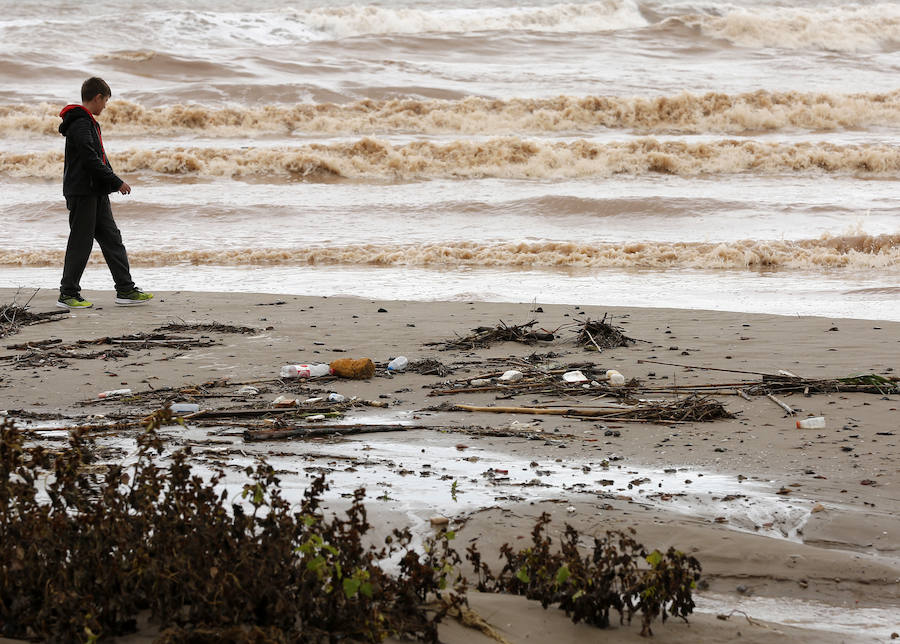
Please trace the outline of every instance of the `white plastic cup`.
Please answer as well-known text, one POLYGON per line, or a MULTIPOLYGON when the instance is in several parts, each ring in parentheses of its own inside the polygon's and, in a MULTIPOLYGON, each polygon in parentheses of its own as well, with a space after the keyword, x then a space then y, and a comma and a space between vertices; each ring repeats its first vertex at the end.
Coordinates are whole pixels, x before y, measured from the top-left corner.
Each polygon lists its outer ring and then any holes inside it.
POLYGON ((398 356, 390 361, 387 368, 389 371, 393 371, 397 372, 405 370, 408 365, 408 358, 404 356, 398 356))
POLYGON ((811 417, 796 421, 796 429, 824 429, 826 425, 825 419, 822 415, 818 417, 811 417))

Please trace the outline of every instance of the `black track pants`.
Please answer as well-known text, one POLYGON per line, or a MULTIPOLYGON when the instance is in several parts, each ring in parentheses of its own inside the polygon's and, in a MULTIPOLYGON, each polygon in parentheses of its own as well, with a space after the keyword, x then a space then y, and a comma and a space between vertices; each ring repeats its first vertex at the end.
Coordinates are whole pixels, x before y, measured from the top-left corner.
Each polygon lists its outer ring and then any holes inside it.
POLYGON ((69 221, 70 229, 60 289, 61 297, 65 298, 80 295, 80 281, 96 238, 114 280, 117 292, 128 292, 134 288, 125 247, 122 241, 121 234, 113 218, 108 195, 66 196, 66 204, 69 211, 69 221))

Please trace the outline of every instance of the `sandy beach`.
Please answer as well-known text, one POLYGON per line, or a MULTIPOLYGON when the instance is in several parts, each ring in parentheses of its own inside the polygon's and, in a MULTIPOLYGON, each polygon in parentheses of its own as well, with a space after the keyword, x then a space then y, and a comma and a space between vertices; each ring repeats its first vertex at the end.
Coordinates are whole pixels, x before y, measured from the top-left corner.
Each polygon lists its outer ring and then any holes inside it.
MULTIPOLYGON (((174 426, 164 430, 172 448, 191 446, 199 468, 215 463, 245 463, 262 454, 280 469, 284 490, 301 492, 312 473, 323 472, 334 482, 328 508, 342 510, 341 493, 366 485, 370 519, 380 533, 406 524, 425 536, 431 516, 446 516, 464 544, 476 539, 483 554, 527 537, 541 511, 552 514, 554 535, 568 522, 587 535, 631 527, 648 548, 676 547, 700 559, 704 579, 689 626, 673 620, 653 628, 659 642, 887 641, 898 628, 894 608, 900 600, 900 470, 897 466, 900 395, 845 392, 777 395, 795 411, 793 418, 765 395, 738 396, 735 392, 783 369, 804 379, 835 379, 857 374, 896 375, 900 323, 650 308, 589 307, 520 303, 372 301, 364 299, 185 292, 159 292, 152 306, 114 307, 110 293, 85 292, 96 308, 27 327, 3 339, 0 351, 0 411, 33 427, 51 428, 135 417, 155 411, 167 400, 196 401, 203 409, 260 406, 288 393, 303 399, 335 393, 389 404, 387 408, 350 406, 340 422, 406 424, 417 429, 347 436, 245 443, 234 427, 174 426), (649 423, 555 415, 444 411, 455 405, 584 408, 612 400, 609 396, 502 395, 497 390, 439 395, 467 381, 527 364, 549 368, 614 369, 644 385, 692 387, 720 383, 735 386, 712 394, 735 418, 709 422, 649 423), (203 342, 196 347, 128 348, 127 344, 90 346, 94 358, 68 358, 52 346, 153 331, 170 323, 245 326, 244 332, 182 332, 203 342), (284 382, 277 380, 281 365, 347 358, 371 358, 379 369, 371 380, 319 379, 284 382), (433 344, 468 335, 473 328, 532 322, 556 339, 534 343, 496 342, 487 348, 443 350, 433 344), (596 353, 574 343, 574 327, 604 317, 637 343, 596 353), (386 373, 387 362, 398 355, 439 361, 446 374, 386 373), (796 429, 797 419, 824 415, 825 429, 796 429), (99 400, 99 392, 128 388, 135 396, 99 400), (238 387, 255 382, 258 395, 237 395, 238 387)), ((570 624, 563 614, 513 597, 472 595, 471 604, 507 641, 582 641, 591 637, 637 642, 639 626, 617 628, 609 633, 570 624)), ((449 622, 442 632, 446 641, 474 641, 481 636, 449 622)), ((32 312, 52 311, 56 293, 45 289, 29 303, 32 312)), ((130 429, 100 439, 126 451, 130 429)), ((4 289, 0 301, 23 303, 31 294, 4 289)))

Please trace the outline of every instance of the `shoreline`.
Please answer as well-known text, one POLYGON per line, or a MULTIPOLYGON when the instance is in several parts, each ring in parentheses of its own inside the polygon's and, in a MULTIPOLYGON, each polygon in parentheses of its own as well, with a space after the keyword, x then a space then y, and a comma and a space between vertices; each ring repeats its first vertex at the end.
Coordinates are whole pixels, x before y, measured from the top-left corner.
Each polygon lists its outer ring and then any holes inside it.
MULTIPOLYGON (((481 552, 491 552, 504 542, 527 534, 542 510, 553 514, 555 531, 568 521, 586 533, 635 526, 639 540, 652 549, 675 545, 700 559, 711 597, 733 599, 736 606, 753 598, 779 598, 853 608, 888 608, 900 600, 900 531, 896 432, 900 394, 840 393, 777 395, 799 411, 797 417, 824 415, 826 429, 798 430, 780 407, 764 396, 716 395, 736 418, 704 422, 654 424, 578 418, 437 410, 441 403, 499 406, 600 404, 545 395, 498 399, 497 391, 432 397, 435 387, 499 370, 537 354, 542 364, 594 364, 600 371, 613 368, 646 384, 692 386, 714 383, 759 382, 761 375, 787 370, 807 378, 839 378, 862 372, 895 376, 900 323, 692 310, 512 303, 379 301, 352 298, 233 293, 162 292, 151 305, 125 308, 103 303, 104 294, 84 292, 97 306, 5 337, 0 350, 0 409, 15 417, 33 413, 62 414, 71 420, 96 415, 148 413, 160 405, 96 399, 98 392, 127 387, 138 393, 172 386, 178 390, 215 380, 272 382, 282 364, 368 357, 380 367, 374 379, 287 383, 298 396, 319 396, 333 390, 348 397, 389 402, 388 410, 349 410, 346 420, 380 418, 442 428, 274 443, 250 443, 238 449, 265 454, 299 476, 283 475, 292 487, 302 485, 304 467, 321 467, 338 456, 364 459, 357 478, 374 486, 383 479, 414 496, 423 478, 398 473, 404 468, 443 467, 481 500, 463 511, 439 485, 429 501, 411 509, 398 503, 366 501, 380 531, 414 516, 425 522, 430 513, 445 513, 464 540, 477 539, 481 552), (24 353, 7 346, 53 339, 63 344, 150 331, 177 321, 253 327, 254 333, 187 333, 208 338, 208 347, 138 349, 91 359, 51 358, 48 363, 15 368, 24 353), (534 318, 537 328, 558 332, 558 340, 527 345, 503 341, 486 348, 447 350, 425 344, 467 335, 474 327, 527 323, 534 318), (608 315, 637 344, 595 353, 574 344, 573 324, 608 315), (407 372, 388 377, 382 369, 396 355, 439 361, 454 371, 446 377, 407 372), (518 484, 536 475, 526 471, 529 460, 558 473, 541 475, 550 487, 542 500, 518 484), (490 435, 488 430, 532 427, 542 440, 490 435), (506 458, 510 482, 486 481, 481 472, 498 466, 506 458), (779 522, 797 516, 795 540, 777 536, 779 522), (479 435, 457 434, 473 426, 487 430, 479 435)), ((721 625, 697 613, 688 633, 696 641, 721 641, 721 625)), ((166 429, 175 444, 201 443, 208 429, 166 429)), ((39 291, 29 310, 52 310, 56 291, 39 291)), ((677 641, 675 621, 654 629, 662 641, 677 641)), ((743 623, 738 630, 774 641, 777 633, 743 623)), ((270 401, 286 387, 273 382, 255 401, 270 401)), ((790 641, 812 641, 823 632, 797 629, 790 641)), ((0 288, 0 301, 10 303, 17 290, 0 288)), ((208 404, 237 404, 226 397, 208 404)), ((339 512, 339 497, 328 504, 339 512)))

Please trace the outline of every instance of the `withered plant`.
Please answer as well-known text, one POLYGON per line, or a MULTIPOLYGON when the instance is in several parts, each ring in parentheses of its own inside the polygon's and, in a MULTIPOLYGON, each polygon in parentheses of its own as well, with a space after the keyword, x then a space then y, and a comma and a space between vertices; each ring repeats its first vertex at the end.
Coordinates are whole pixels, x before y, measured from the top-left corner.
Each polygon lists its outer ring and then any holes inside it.
POLYGON ((242 489, 244 503, 230 502, 219 472, 208 481, 191 471, 186 452, 176 452, 165 469, 155 462, 163 447, 152 426, 164 421, 165 409, 151 420, 151 427, 141 438, 134 466, 110 465, 101 473, 91 466, 91 442, 73 433, 68 449, 52 454, 38 446, 26 446, 23 433, 5 418, 0 427, 0 608, 0 635, 49 641, 91 641, 134 631, 138 613, 145 609, 171 642, 228 633, 263 633, 274 642, 327 642, 349 639, 377 642, 392 634, 437 642, 437 624, 447 609, 463 601, 453 576, 459 560, 444 536, 427 542, 424 555, 412 550, 410 532, 397 530, 380 549, 365 543, 369 528, 361 490, 357 490, 345 518, 326 518, 319 505, 326 486, 322 477, 312 482, 297 510, 283 498, 273 468, 261 462, 245 471, 249 481, 242 489), (386 562, 399 557, 398 572, 389 575, 386 562), (441 599, 437 612, 425 599, 441 599))
POLYGON ((474 544, 469 546, 466 557, 476 569, 478 590, 485 592, 508 592, 541 602, 544 608, 557 604, 575 623, 582 622, 600 627, 609 627, 611 610, 619 613, 620 623, 629 622, 640 612, 642 635, 652 635, 651 622, 660 616, 663 622, 671 615, 685 619, 695 608, 692 596, 701 568, 697 560, 671 548, 664 554, 656 550, 650 553, 634 539, 633 532, 609 531, 603 536, 594 538, 592 550, 583 555, 579 545, 582 536, 568 524, 557 550, 546 532, 551 517, 543 512, 532 532, 532 546, 516 551, 506 543, 501 548, 501 558, 506 561, 498 576, 494 576, 474 544))

